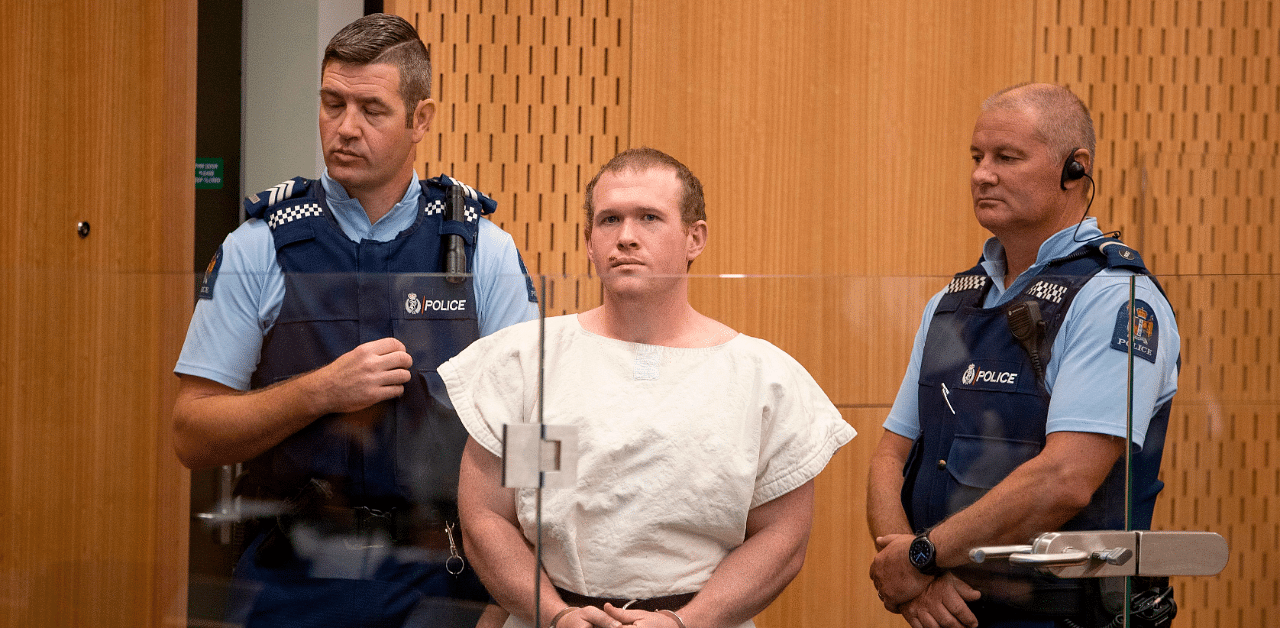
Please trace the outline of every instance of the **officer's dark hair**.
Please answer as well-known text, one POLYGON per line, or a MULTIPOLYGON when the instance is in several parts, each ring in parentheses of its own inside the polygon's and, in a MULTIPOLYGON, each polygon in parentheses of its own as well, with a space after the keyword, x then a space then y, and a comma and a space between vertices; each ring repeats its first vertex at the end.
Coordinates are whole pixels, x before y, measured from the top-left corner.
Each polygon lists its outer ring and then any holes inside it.
POLYGON ((431 97, 431 67, 428 51, 412 25, 404 19, 396 15, 377 13, 362 17, 347 25, 334 36, 326 47, 322 63, 322 74, 330 61, 361 65, 380 63, 390 64, 398 69, 400 78, 400 94, 406 108, 406 126, 412 126, 414 111, 420 101, 431 97))
POLYGON ((594 201, 594 189, 603 174, 629 171, 641 172, 654 168, 668 168, 674 171, 683 188, 683 195, 680 203, 681 217, 686 229, 697 221, 706 219, 704 194, 701 183, 685 165, 673 157, 661 151, 647 147, 628 149, 616 155, 605 164, 586 187, 584 208, 586 213, 586 221, 583 229, 585 238, 590 239, 595 210, 594 201))

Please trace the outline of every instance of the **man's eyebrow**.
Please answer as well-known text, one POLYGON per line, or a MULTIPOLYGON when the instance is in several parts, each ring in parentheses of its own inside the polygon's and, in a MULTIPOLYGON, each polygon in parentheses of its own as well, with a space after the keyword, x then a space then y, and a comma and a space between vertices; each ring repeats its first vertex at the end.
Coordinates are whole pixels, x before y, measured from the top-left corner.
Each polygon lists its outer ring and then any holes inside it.
MULTIPOLYGON (((387 101, 378 96, 365 96, 355 95, 354 100, 359 103, 364 104, 375 104, 384 106, 388 105, 387 101)), ((320 88, 320 97, 330 97, 342 99, 346 99, 346 93, 329 88, 320 88)))
MULTIPOLYGON (((1005 143, 990 146, 985 152, 1000 152, 1025 153, 1025 150, 1014 145, 1005 143)), ((971 153, 980 152, 984 152, 984 149, 983 149, 971 144, 970 149, 971 153)))

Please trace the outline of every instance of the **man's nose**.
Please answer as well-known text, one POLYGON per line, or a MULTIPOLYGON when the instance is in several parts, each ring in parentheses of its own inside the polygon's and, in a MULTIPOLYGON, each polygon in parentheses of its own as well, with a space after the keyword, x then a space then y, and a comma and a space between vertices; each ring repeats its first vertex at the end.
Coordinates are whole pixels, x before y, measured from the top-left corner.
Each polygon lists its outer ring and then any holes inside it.
POLYGON ((975 163, 971 176, 971 182, 975 185, 992 185, 997 182, 997 178, 994 172, 988 167, 986 159, 975 163))
POLYGON ((628 219, 624 219, 618 229, 618 239, 617 241, 619 248, 628 248, 638 246, 638 241, 635 236, 635 228, 634 222, 628 219))
POLYGON ((340 135, 344 137, 354 137, 358 135, 359 131, 359 121, 358 119, 359 113, 349 107, 344 109, 340 116, 339 123, 337 129, 340 135))

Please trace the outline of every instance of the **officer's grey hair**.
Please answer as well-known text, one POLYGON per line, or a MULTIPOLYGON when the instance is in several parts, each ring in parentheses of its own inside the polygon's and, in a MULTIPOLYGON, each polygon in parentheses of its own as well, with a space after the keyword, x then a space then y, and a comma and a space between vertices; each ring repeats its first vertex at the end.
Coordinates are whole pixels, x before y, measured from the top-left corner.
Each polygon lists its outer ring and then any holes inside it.
POLYGON ((1096 156, 1096 141, 1093 123, 1088 109, 1082 100, 1065 87, 1049 84, 1022 83, 1001 90, 986 99, 982 104, 981 111, 1016 109, 1031 109, 1036 115, 1036 133, 1064 163, 1073 149, 1086 148, 1091 158, 1089 168, 1091 172, 1096 156))

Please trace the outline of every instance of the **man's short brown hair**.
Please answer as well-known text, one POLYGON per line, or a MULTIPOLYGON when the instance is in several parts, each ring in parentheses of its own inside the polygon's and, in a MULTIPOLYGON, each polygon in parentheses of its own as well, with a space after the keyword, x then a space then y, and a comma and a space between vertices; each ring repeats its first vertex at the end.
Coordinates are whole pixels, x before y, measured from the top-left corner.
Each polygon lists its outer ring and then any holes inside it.
POLYGON ((334 36, 326 47, 322 63, 322 74, 330 61, 359 65, 383 63, 396 67, 400 77, 400 93, 406 109, 406 126, 412 127, 414 112, 419 102, 431 98, 431 66, 428 51, 412 25, 401 17, 389 14, 378 13, 365 16, 347 25, 334 36))
POLYGON ((706 219, 704 194, 701 183, 685 165, 673 157, 661 151, 647 147, 628 149, 616 155, 608 161, 588 184, 585 191, 585 203, 586 221, 583 229, 585 238, 590 238, 595 213, 594 198, 594 189, 602 175, 606 173, 619 173, 625 171, 641 172, 655 168, 672 169, 682 186, 683 192, 680 204, 681 218, 686 228, 698 221, 706 219))

